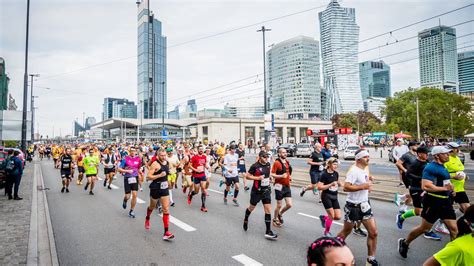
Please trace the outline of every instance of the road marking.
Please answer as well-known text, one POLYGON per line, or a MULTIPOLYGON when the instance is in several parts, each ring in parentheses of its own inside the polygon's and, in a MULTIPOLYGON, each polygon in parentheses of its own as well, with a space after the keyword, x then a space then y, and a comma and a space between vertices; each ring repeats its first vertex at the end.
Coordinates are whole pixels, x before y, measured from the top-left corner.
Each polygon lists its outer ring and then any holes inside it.
MULTIPOLYGON (((169 221, 175 225, 179 227, 185 231, 188 232, 196 231, 196 228, 193 227, 172 216, 171 215, 169 216, 170 220, 169 221)), ((159 214, 159 216, 163 217, 163 214, 159 214)))
POLYGON ((223 192, 216 190, 212 189, 208 189, 209 191, 220 194, 225 194, 223 192))
POLYGON ((137 197, 137 203, 141 204, 145 203, 145 201, 137 197))
POLYGON ((232 257, 235 261, 236 260, 246 266, 259 266, 264 265, 249 257, 244 254, 240 254, 232 257))
MULTIPOLYGON (((308 214, 302 213, 298 212, 300 213, 297 213, 297 214, 311 218, 315 219, 320 220, 319 217, 313 216, 308 214)), ((333 224, 337 224, 338 225, 343 226, 343 224, 338 222, 333 221, 333 224)))
POLYGON ((119 189, 121 188, 113 184, 112 184, 109 186, 113 189, 119 189))

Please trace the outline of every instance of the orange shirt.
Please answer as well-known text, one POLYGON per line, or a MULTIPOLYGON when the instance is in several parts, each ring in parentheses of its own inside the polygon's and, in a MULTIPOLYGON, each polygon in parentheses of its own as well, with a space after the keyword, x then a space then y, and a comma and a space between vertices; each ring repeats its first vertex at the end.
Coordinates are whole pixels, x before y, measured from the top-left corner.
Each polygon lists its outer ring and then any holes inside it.
MULTIPOLYGON (((281 184, 285 186, 290 186, 291 177, 290 174, 290 166, 287 160, 286 159, 285 163, 287 178, 275 178, 275 184, 281 184)), ((275 160, 275 161, 273 164, 271 171, 271 173, 275 174, 278 172, 279 174, 283 174, 281 173, 283 169, 282 165, 279 160, 275 160)))

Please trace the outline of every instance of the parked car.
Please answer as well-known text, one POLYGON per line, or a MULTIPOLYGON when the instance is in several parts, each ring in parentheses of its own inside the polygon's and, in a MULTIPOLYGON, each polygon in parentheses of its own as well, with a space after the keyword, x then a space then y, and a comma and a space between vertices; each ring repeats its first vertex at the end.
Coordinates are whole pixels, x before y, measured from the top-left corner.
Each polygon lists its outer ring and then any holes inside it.
POLYGON ((8 153, 3 151, 0 151, 0 189, 4 188, 6 184, 6 175, 5 171, 6 163, 6 159, 8 155, 8 153))
POLYGON ((306 143, 300 143, 296 145, 296 149, 295 154, 296 157, 309 157, 313 151, 313 149, 310 144, 306 143))
POLYGON ((355 152, 360 149, 360 147, 356 145, 350 145, 348 146, 347 146, 343 153, 343 159, 346 160, 351 159, 355 160, 355 152))
POLYGON ((393 148, 392 146, 389 150, 388 155, 390 163, 391 162, 396 163, 396 161, 393 155, 393 148))
POLYGON ((287 143, 288 144, 283 144, 277 147, 277 151, 280 148, 284 148, 287 152, 287 156, 290 157, 296 156, 295 155, 296 150, 296 146, 295 144, 287 143))

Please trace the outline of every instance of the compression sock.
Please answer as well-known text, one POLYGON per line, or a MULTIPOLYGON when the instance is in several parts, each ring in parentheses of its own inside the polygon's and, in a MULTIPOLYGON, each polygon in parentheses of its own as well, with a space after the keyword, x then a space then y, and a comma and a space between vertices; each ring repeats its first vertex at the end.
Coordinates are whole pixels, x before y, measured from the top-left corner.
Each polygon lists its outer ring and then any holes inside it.
POLYGON ((147 212, 146 219, 149 220, 152 212, 153 212, 153 209, 147 208, 147 212))
POLYGON ((410 217, 416 216, 416 214, 414 210, 415 209, 411 209, 407 211, 401 216, 404 219, 406 219, 410 217))
POLYGON ((201 194, 202 206, 204 209, 205 207, 206 195, 207 194, 203 193, 201 194))
POLYGON ((245 214, 245 221, 248 221, 248 219, 251 213, 251 212, 247 207, 245 214))
POLYGON ((224 193, 224 198, 227 198, 228 192, 225 188, 224 193))
POLYGON ((331 226, 333 222, 333 220, 328 216, 326 216, 325 223, 325 233, 326 233, 330 232, 331 226))
POLYGON ((168 232, 169 226, 169 214, 163 214, 162 221, 163 219, 164 229, 164 233, 168 232))
POLYGON ((239 189, 234 189, 234 198, 236 199, 238 195, 239 191, 239 189))
POLYGON ((265 214, 265 218, 266 232, 267 233, 271 231, 270 227, 271 225, 271 214, 265 214))

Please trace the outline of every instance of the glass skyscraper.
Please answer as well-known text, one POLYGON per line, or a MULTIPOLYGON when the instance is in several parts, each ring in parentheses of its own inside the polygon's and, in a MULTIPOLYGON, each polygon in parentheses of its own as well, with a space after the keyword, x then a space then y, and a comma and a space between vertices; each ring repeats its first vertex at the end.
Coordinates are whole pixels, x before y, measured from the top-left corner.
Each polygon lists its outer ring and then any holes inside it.
POLYGON ((162 25, 160 21, 154 18, 154 14, 151 12, 149 0, 142 0, 138 4, 138 57, 137 80, 138 108, 140 116, 146 119, 162 118, 166 116, 167 110, 167 73, 166 54, 167 40, 162 34, 162 25))
POLYGON ((360 84, 361 92, 363 101, 369 97, 379 97, 386 98, 391 96, 390 69, 390 67, 382 61, 377 62, 371 61, 367 61, 359 64, 360 84))
POLYGON ((355 8, 345 8, 341 7, 337 0, 331 0, 325 11, 319 12, 321 52, 323 71, 323 112, 326 119, 330 119, 335 114, 356 112, 363 109, 363 104, 360 87, 359 78, 358 50, 359 32, 359 27, 356 23, 355 8))
POLYGON ((321 116, 321 98, 320 69, 319 42, 310 37, 302 36, 298 36, 284 41, 273 46, 267 53, 267 67, 268 71, 267 80, 268 85, 267 89, 269 112, 284 112, 289 119, 305 119, 317 117, 321 116))
POLYGON ((8 108, 8 91, 9 79, 6 73, 6 66, 5 61, 4 59, 0 57, 0 110, 7 110, 8 108))
POLYGON ((456 30, 453 28, 445 26, 437 26, 422 31, 418 33, 419 53, 420 83, 421 87, 430 87, 442 89, 450 92, 457 93, 457 55, 456 30))
POLYGON ((474 51, 468 51, 464 52, 458 54, 458 66, 459 88, 459 93, 465 95, 469 95, 474 96, 474 51))

